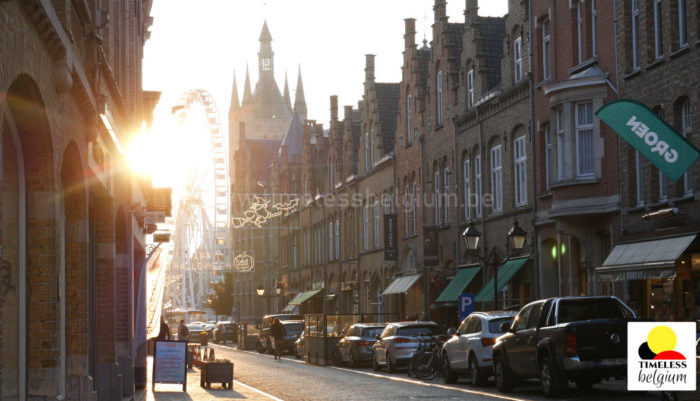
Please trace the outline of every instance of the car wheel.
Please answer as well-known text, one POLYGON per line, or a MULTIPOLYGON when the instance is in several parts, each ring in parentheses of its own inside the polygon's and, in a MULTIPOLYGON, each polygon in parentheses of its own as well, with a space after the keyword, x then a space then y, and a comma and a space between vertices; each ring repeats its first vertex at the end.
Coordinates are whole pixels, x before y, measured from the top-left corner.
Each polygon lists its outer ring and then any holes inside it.
POLYGON ((302 356, 298 351, 298 350, 295 349, 295 353, 294 351, 295 357, 297 359, 301 359, 301 355, 302 356))
POLYGON ((332 359, 335 365, 338 366, 343 366, 344 362, 341 354, 339 349, 336 348, 333 353, 332 355, 332 359))
POLYGON ((258 341, 256 344, 256 348, 257 352, 261 353, 261 354, 265 352, 265 348, 263 347, 262 343, 258 341))
POLYGON ((514 387, 514 379, 513 375, 509 369, 505 364, 499 356, 494 359, 494 367, 495 373, 496 385, 499 391, 504 392, 511 392, 514 387))
POLYGON ((441 375, 445 383, 449 384, 453 384, 457 382, 458 376, 456 372, 451 369, 449 359, 447 353, 443 353, 443 364, 441 370, 441 375))
POLYGON ((587 378, 576 378, 575 381, 576 385, 578 389, 583 391, 587 391, 591 389, 594 383, 595 382, 591 379, 587 378))
POLYGON ((359 364, 358 363, 352 351, 350 351, 350 358, 349 367, 353 368, 357 368, 359 364))
POLYGON ((565 383, 560 374, 552 364, 549 356, 544 356, 540 362, 540 381, 542 392, 546 397, 554 397, 558 395, 563 388, 565 383))
POLYGON ((381 368, 376 359, 376 357, 373 353, 372 362, 372 366, 374 371, 380 371, 381 369, 381 368))
POLYGON ((387 353, 386 356, 386 362, 387 370, 389 373, 393 373, 396 372, 396 368, 392 362, 391 363, 391 359, 389 353, 387 353))
POLYGON ((484 373, 480 368, 477 361, 476 356, 472 355, 469 360, 469 370, 471 382, 473 386, 481 387, 485 385, 487 380, 487 376, 484 373))

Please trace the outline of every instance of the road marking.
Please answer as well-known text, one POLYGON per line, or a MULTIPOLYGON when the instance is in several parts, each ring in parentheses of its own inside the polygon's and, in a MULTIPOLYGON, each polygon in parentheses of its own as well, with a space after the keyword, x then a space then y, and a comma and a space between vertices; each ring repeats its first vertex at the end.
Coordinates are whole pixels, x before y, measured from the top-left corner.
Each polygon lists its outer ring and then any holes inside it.
POLYGON ((378 378, 382 378, 394 381, 408 383, 430 387, 434 387, 446 390, 456 391, 474 395, 480 395, 493 398, 512 401, 527 401, 529 400, 514 397, 497 394, 474 390, 470 390, 446 385, 416 381, 410 379, 381 375, 383 374, 378 374, 350 369, 331 366, 326 367, 343 371, 356 373, 378 378))
POLYGON ((264 392, 258 389, 241 382, 236 380, 234 380, 234 382, 247 388, 251 390, 269 398, 276 401, 285 401, 272 395, 264 392))

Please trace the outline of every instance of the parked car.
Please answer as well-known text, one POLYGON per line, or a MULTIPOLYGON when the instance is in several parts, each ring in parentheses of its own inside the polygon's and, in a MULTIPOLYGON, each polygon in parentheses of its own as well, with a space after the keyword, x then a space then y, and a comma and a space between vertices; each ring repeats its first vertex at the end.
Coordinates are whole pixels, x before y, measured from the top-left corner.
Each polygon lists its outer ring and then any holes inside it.
POLYGON ((281 354, 286 351, 292 354, 296 354, 296 345, 295 343, 300 336, 304 329, 304 322, 301 320, 286 320, 281 322, 285 329, 285 334, 281 350, 281 354))
POLYGON ((417 348, 420 336, 438 336, 442 334, 441 328, 435 322, 421 321, 412 321, 408 322, 401 322, 389 323, 378 338, 372 349, 372 364, 375 371, 381 370, 382 366, 386 366, 388 372, 394 372, 397 367, 407 366, 410 360, 417 348))
POLYGON ((634 312, 620 300, 613 296, 555 298, 535 301, 522 308, 510 327, 504 326, 508 332, 499 338, 493 348, 494 367, 497 387, 501 391, 509 393, 519 379, 539 378, 544 396, 554 396, 567 388, 569 381, 574 381, 579 389, 589 389, 593 384, 610 377, 621 378, 626 376, 627 362, 627 322, 636 319, 634 312))
POLYGON ((368 363, 372 361, 372 347, 377 340, 376 337, 381 334, 387 323, 357 323, 352 325, 344 332, 344 337, 337 343, 337 350, 340 363, 349 365, 354 368, 364 363, 368 363))
POLYGON ((235 323, 230 321, 221 321, 217 323, 215 328, 213 332, 213 341, 217 344, 223 343, 224 345, 228 341, 237 342, 237 328, 235 323))
POLYGON ((196 323, 191 323, 186 325, 189 331, 188 342, 199 342, 201 343, 203 339, 206 339, 206 332, 205 328, 202 324, 196 323))
POLYGON ((303 357, 305 353, 305 331, 302 331, 299 336, 298 338, 295 342, 295 357, 298 359, 304 358, 303 357))
POLYGON ((500 327, 505 323, 510 325, 517 313, 513 311, 494 311, 490 312, 474 312, 464 319, 454 335, 446 341, 442 348, 443 358, 443 378, 446 383, 455 383, 460 374, 466 374, 471 380, 472 385, 483 386, 488 378, 493 374, 493 368, 492 349, 497 337, 503 334, 500 327))
POLYGON ((273 353, 272 340, 270 336, 270 328, 274 319, 279 318, 283 322, 287 320, 303 320, 303 315, 295 314, 271 314, 263 317, 260 324, 257 326, 259 330, 256 345, 256 350, 261 353, 267 352, 273 353))

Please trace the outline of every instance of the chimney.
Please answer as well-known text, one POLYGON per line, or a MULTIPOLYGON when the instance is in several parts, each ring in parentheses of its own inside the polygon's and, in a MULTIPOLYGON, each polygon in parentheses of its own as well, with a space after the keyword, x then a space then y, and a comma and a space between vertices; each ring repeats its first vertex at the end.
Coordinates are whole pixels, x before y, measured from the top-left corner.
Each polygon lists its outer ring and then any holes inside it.
POLYGON ((338 119, 338 97, 337 95, 334 95, 330 96, 330 103, 331 121, 337 121, 338 119))
POLYGON ((415 47, 415 33, 416 35, 415 26, 415 18, 404 18, 405 24, 405 33, 404 37, 405 41, 405 49, 411 48, 415 47))
POLYGON ((352 117, 352 112, 353 106, 349 105, 345 105, 347 106, 344 106, 344 119, 346 120, 350 120, 352 117))
POLYGON ((465 22, 467 26, 471 26, 478 22, 478 0, 466 0, 466 6, 464 14, 465 16, 465 22))
POLYGON ((374 63, 375 55, 371 54, 366 54, 365 81, 367 82, 374 81, 374 63))

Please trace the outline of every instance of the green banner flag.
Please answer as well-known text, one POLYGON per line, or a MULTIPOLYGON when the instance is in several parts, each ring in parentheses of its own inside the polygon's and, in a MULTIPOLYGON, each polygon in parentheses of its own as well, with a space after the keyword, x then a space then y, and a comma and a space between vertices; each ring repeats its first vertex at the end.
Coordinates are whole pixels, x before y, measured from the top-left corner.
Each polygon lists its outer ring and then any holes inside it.
POLYGON ((619 99, 606 104, 597 111, 596 115, 619 135, 644 156, 662 172, 674 181, 678 181, 684 173, 700 156, 700 151, 656 114, 640 102, 628 99, 619 99))

